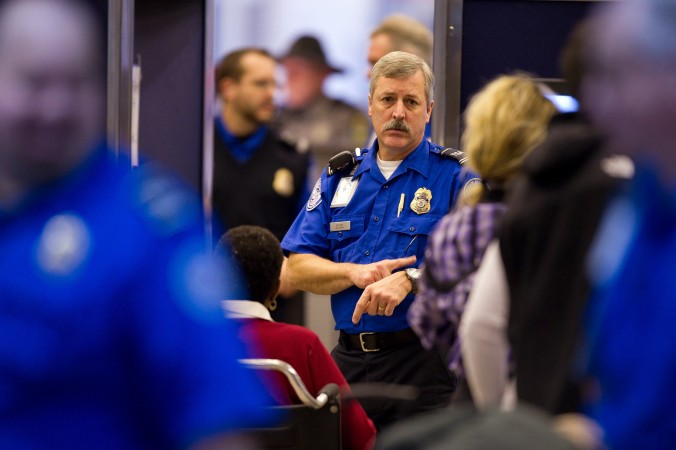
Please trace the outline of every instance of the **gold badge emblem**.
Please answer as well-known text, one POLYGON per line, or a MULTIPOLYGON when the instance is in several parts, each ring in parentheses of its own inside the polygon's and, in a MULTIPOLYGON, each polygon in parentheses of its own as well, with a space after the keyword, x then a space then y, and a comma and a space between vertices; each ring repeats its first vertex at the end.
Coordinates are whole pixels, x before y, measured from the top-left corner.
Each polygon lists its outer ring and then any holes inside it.
POLYGON ((292 196, 294 192, 293 175, 289 169, 285 168, 279 168, 275 173, 273 181, 272 186, 275 192, 279 195, 283 197, 288 197, 292 196))
POLYGON ((430 211, 432 194, 430 190, 426 188, 420 188, 415 192, 414 199, 411 201, 410 206, 415 213, 420 214, 428 213, 430 211))

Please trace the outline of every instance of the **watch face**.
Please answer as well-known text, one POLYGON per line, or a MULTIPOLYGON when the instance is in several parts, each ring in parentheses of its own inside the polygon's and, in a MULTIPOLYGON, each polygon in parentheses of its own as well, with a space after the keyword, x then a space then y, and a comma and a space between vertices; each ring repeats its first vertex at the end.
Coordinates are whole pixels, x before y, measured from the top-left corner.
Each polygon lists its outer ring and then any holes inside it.
POLYGON ((417 294, 418 290, 418 281, 421 275, 421 271, 419 269, 413 268, 409 268, 405 270, 405 273, 407 277, 411 282, 412 286, 411 293, 413 294, 417 294))

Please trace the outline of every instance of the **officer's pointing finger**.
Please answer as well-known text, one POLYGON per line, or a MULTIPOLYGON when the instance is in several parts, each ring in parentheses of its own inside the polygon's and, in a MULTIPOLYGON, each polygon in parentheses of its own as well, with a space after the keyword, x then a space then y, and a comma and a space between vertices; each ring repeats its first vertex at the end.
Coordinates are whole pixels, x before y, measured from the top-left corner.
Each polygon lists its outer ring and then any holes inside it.
POLYGON ((362 316, 368 305, 368 298, 366 295, 362 294, 355 307, 352 318, 352 322, 355 324, 358 324, 362 316))
POLYGON ((408 256, 410 257, 401 258, 390 260, 389 259, 388 264, 390 271, 391 271, 395 269, 405 267, 416 263, 416 256, 408 256))

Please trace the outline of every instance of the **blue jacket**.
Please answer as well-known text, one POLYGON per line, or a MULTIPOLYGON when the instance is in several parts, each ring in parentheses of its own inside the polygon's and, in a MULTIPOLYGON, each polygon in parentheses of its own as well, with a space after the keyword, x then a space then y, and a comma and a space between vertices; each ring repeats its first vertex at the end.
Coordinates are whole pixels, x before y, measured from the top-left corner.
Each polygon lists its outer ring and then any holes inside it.
POLYGON ((102 147, 67 177, 40 187, 15 208, 0 211, 0 449, 108 449, 181 448, 206 435, 266 420, 261 408, 266 402, 262 388, 235 360, 246 355, 231 322, 223 318, 219 302, 237 282, 226 278, 226 272, 206 253, 199 199, 176 180, 148 163, 131 172, 125 158, 119 163, 102 147))
POLYGON ((676 264, 676 196, 659 185, 655 174, 639 167, 631 191, 619 198, 609 207, 591 257, 596 289, 588 310, 585 342, 589 357, 588 374, 596 380, 599 392, 587 402, 587 411, 603 428, 605 440, 609 447, 616 450, 643 448, 671 450, 676 444, 676 415, 673 410, 676 399, 676 264))

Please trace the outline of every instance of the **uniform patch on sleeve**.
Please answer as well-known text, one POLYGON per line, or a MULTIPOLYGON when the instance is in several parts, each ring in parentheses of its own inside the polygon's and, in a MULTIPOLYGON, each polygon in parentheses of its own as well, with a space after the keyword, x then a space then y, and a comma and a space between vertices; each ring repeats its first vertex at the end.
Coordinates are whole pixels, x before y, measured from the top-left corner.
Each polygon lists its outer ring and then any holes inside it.
POLYGON ((321 176, 317 181, 314 186, 306 207, 307 211, 311 211, 317 207, 321 202, 321 176))
POLYGON ((471 179, 467 181, 463 187, 463 190, 465 190, 470 186, 477 183, 481 184, 484 182, 479 178, 474 177, 476 178, 471 178, 471 179))

